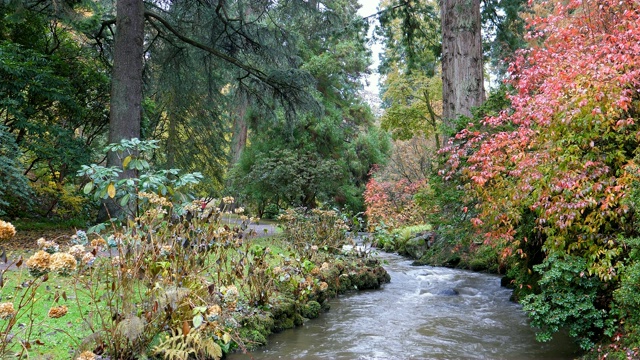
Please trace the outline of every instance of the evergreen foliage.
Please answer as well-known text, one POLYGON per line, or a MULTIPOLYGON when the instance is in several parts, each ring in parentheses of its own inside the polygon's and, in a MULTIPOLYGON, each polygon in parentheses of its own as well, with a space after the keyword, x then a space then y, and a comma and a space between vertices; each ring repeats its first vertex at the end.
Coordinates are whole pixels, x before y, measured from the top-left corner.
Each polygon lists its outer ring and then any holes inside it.
POLYGON ((26 210, 25 205, 31 204, 31 190, 19 162, 19 150, 12 135, 5 131, 5 127, 0 124, 0 215, 15 215, 18 210, 26 210), (22 206, 17 205, 22 204, 22 206))
POLYGON ((296 43, 291 45, 299 49, 297 55, 302 63, 301 70, 307 71, 315 80, 314 98, 322 107, 322 112, 298 111, 295 121, 288 121, 282 109, 279 116, 270 122, 250 121, 250 143, 230 177, 235 192, 242 199, 251 203, 260 215, 266 208, 275 205, 282 207, 295 206, 316 207, 319 202, 347 208, 355 213, 362 210, 362 191, 372 164, 383 162, 389 146, 385 134, 376 131, 372 123, 372 115, 358 93, 362 86, 358 79, 366 72, 369 64, 368 51, 365 46, 366 27, 364 22, 357 20, 357 1, 325 1, 321 10, 318 4, 293 13, 294 7, 281 7, 278 20, 282 27, 289 28, 296 43))

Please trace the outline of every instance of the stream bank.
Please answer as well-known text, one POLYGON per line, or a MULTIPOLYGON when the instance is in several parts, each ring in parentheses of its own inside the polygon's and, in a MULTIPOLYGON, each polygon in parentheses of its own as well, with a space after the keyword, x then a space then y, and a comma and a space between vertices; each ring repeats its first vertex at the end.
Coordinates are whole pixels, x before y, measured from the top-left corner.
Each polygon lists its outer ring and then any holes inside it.
POLYGON ((317 319, 304 322, 302 326, 273 335, 269 338, 269 344, 248 354, 230 354, 229 360, 252 359, 502 359, 569 359, 575 356, 576 346, 567 338, 559 337, 548 343, 538 343, 524 313, 519 305, 510 301, 510 290, 500 286, 500 276, 448 268, 425 266, 413 266, 411 261, 394 254, 382 253, 378 255, 393 280, 381 286, 382 290, 353 292, 330 301, 331 310, 317 319))

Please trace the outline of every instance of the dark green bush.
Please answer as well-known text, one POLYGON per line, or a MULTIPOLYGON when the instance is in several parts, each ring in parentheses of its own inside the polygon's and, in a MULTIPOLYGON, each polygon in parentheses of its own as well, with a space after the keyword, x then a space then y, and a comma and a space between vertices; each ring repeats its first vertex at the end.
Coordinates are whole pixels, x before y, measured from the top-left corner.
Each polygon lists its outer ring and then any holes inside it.
POLYGON ((540 293, 527 295, 521 302, 532 321, 532 325, 540 329, 536 335, 537 340, 544 342, 551 340, 553 335, 563 329, 567 329, 569 335, 577 341, 581 348, 586 350, 592 348, 594 343, 602 333, 605 327, 605 322, 609 315, 606 309, 597 308, 597 300, 599 293, 603 288, 603 284, 597 277, 587 274, 587 261, 581 257, 563 254, 550 254, 542 264, 534 266, 534 270, 542 275, 538 283, 540 287, 540 293))

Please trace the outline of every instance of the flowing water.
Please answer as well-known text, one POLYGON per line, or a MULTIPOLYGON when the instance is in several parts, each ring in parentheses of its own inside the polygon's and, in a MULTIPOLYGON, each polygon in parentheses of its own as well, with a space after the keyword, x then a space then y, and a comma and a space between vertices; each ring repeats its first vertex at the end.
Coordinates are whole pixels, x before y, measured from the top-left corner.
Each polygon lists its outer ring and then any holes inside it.
POLYGON ((269 339, 269 345, 248 355, 236 354, 229 356, 230 360, 251 359, 480 359, 571 359, 576 348, 566 337, 543 344, 535 341, 534 332, 529 326, 525 315, 518 304, 509 301, 511 291, 500 286, 500 280, 498 276, 451 269, 422 266, 411 266, 411 262, 396 255, 380 254, 381 258, 388 263, 384 266, 391 275, 391 283, 384 285, 381 290, 364 291, 341 296, 331 302, 331 310, 297 328, 273 335, 269 339))

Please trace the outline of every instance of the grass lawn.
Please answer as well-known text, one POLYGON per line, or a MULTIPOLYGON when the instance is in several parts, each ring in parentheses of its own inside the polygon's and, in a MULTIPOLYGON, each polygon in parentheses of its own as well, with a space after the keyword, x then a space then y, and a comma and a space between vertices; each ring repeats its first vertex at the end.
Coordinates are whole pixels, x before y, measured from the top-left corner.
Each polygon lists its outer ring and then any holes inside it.
MULTIPOLYGON (((91 333, 82 319, 87 317, 91 300, 87 293, 82 291, 75 291, 75 285, 71 277, 52 274, 48 274, 48 280, 43 282, 42 278, 34 279, 29 273, 27 268, 16 270, 4 273, 5 285, 0 291, 0 302, 12 302, 18 311, 11 333, 15 337, 7 344, 11 350, 6 353, 10 355, 19 353, 23 346, 28 347, 29 358, 42 359, 69 359, 85 337, 91 333), (66 306, 68 310, 67 314, 59 318, 50 318, 48 314, 50 309, 57 306, 66 306)), ((9 320, 0 320, 0 328, 3 332, 8 330, 9 320)))

